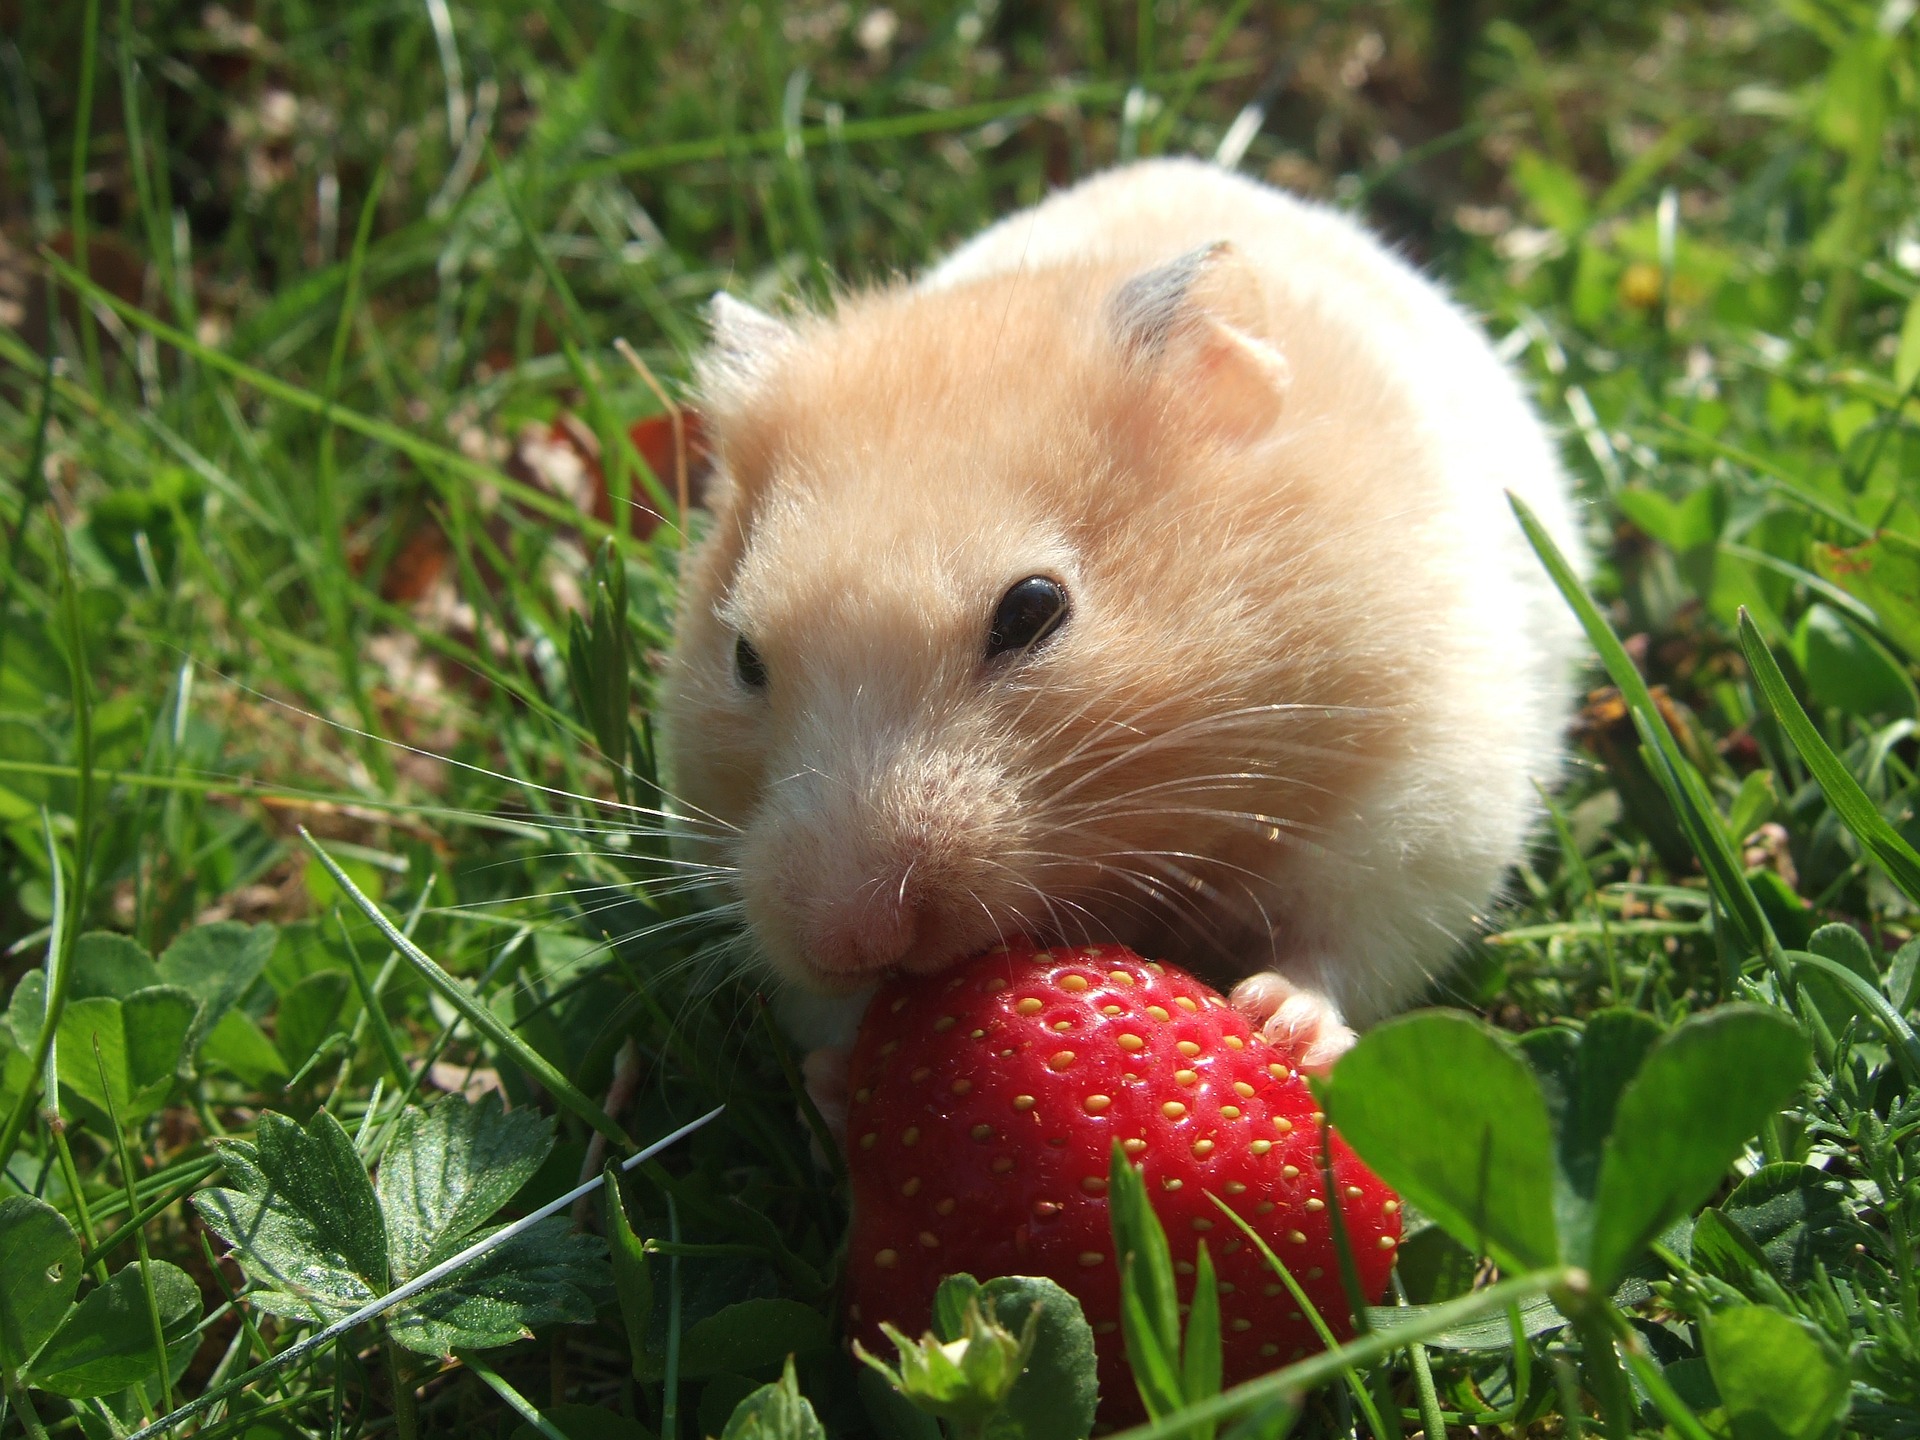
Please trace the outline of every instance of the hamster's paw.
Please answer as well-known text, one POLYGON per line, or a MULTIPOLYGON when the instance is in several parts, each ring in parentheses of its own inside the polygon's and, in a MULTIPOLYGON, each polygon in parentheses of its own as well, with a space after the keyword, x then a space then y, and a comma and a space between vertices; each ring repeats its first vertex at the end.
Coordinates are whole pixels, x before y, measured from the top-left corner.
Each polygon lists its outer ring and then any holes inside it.
MULTIPOLYGON (((803 1057, 801 1069, 806 1090, 836 1144, 844 1150, 848 1115, 850 1048, 829 1046, 811 1050, 803 1057)), ((816 1160, 826 1166, 826 1156, 816 1155, 816 1160)))
POLYGON ((1273 1042, 1297 1053, 1299 1068, 1313 1074, 1325 1073, 1356 1040, 1355 1032, 1344 1023, 1333 1003, 1319 992, 1303 988, 1277 972, 1267 971, 1242 980, 1231 992, 1230 1003, 1273 1042))

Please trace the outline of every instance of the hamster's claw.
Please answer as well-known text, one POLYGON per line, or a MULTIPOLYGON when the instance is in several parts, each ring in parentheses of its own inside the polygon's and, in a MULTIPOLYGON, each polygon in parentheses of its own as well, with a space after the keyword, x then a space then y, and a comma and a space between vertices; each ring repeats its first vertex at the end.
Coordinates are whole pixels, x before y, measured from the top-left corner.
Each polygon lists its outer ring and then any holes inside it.
POLYGON ((1270 1041, 1297 1054, 1296 1064, 1301 1070, 1316 1074, 1325 1073, 1356 1040, 1356 1033, 1343 1022, 1334 1004, 1324 994, 1301 987, 1277 972, 1266 972, 1245 979, 1231 991, 1230 1003, 1264 1032, 1270 1041))
MULTIPOLYGON (((844 1151, 848 1116, 850 1048, 831 1046, 811 1050, 802 1059, 801 1071, 807 1093, 836 1144, 844 1151)), ((815 1155, 816 1160, 826 1166, 825 1155, 815 1155)))

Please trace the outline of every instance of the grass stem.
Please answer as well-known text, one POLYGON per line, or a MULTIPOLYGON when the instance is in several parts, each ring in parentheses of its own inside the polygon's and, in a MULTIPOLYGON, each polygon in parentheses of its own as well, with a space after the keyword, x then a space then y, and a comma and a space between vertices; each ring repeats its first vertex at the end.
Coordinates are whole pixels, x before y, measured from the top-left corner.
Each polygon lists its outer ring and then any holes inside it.
MULTIPOLYGON (((69 229, 75 267, 84 275, 89 272, 89 216, 87 196, 90 161, 91 126, 99 28, 99 0, 84 0, 78 89, 75 104, 76 119, 69 174, 69 229)), ((95 390, 104 393, 104 378, 99 341, 93 315, 84 300, 77 308, 77 323, 87 373, 95 390)))

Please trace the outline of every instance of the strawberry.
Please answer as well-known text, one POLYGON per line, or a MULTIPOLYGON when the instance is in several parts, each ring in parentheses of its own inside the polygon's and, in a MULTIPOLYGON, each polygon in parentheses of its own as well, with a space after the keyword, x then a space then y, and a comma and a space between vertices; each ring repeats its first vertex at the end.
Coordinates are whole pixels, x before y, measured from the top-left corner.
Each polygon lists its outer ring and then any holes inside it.
MULTIPOLYGON (((1048 1276, 1078 1297, 1097 1337, 1103 1412, 1111 1420, 1137 1411, 1119 1326, 1119 1282, 1105 1193, 1114 1142, 1140 1165, 1180 1277, 1192 1276, 1197 1245, 1204 1237, 1219 1277, 1225 1383, 1231 1385, 1320 1348, 1315 1332, 1264 1259, 1208 1197, 1215 1194, 1251 1225, 1287 1267, 1337 1336, 1351 1331, 1319 1168, 1321 1112, 1290 1060, 1211 990, 1189 976, 1112 945, 1040 950, 1026 939, 998 947, 937 978, 898 978, 876 992, 850 1060, 848 1140, 854 1206, 847 1275, 849 1330, 870 1349, 882 1347, 881 1320, 916 1335, 926 1328, 937 1283, 948 1274, 1048 1276)), ((1361 1285, 1371 1300, 1384 1293, 1400 1232, 1397 1198, 1334 1136, 1332 1171, 1361 1285)))

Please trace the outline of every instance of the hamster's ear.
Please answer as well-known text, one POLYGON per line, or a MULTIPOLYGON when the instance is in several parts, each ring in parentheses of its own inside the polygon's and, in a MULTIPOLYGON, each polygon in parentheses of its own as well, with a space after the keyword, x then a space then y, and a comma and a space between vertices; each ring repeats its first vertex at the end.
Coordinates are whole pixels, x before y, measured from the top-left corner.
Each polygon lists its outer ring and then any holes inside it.
POLYGON ((1123 283, 1110 296, 1106 313, 1114 339, 1133 368, 1161 378, 1186 400, 1185 409, 1223 440, 1246 443, 1263 437, 1279 416, 1292 375, 1287 361, 1267 338, 1266 306, 1257 273, 1229 243, 1221 242, 1197 249, 1123 283))
POLYGON ((712 344, 698 366, 701 385, 710 402, 725 406, 737 404, 749 397, 796 338, 794 330, 785 322, 722 291, 715 294, 709 307, 712 344))

